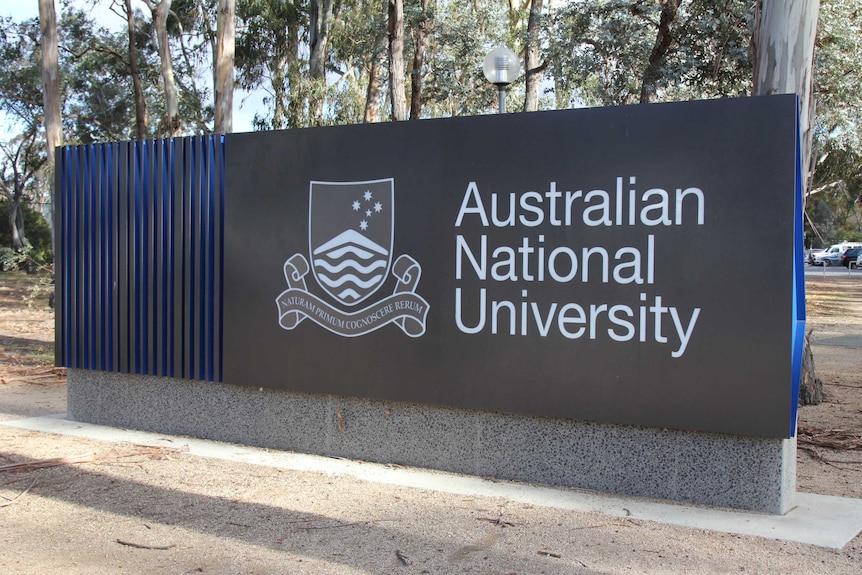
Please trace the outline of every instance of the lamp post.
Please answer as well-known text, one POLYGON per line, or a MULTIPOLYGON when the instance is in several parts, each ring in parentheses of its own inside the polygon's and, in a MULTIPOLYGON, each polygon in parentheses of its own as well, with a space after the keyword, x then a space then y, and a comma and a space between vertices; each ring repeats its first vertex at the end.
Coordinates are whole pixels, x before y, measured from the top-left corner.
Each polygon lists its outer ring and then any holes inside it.
POLYGON ((520 71, 520 62, 516 54, 504 45, 491 50, 485 58, 483 65, 483 71, 487 80, 498 87, 499 101, 499 113, 506 113, 505 98, 506 87, 513 82, 518 76, 520 71))

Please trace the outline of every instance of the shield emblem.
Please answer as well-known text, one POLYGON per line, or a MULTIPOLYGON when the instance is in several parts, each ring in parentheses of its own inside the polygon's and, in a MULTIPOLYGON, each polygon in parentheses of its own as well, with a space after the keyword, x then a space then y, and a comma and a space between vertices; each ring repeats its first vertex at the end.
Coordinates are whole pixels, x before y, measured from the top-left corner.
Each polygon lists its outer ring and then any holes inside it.
POLYGON ((382 286, 388 276, 393 247, 394 205, 394 179, 350 182, 328 182, 314 181, 310 182, 309 217, 309 244, 311 267, 318 284, 333 298, 343 305, 352 306, 364 301, 382 286))

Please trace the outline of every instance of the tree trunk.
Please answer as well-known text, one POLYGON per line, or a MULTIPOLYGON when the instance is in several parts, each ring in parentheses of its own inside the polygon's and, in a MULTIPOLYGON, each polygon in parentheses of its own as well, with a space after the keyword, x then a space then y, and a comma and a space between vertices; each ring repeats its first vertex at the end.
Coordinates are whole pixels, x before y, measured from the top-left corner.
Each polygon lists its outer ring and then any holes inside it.
POLYGON ((143 92, 141 76, 137 64, 137 54, 135 42, 135 28, 133 12, 131 6, 131 0, 125 0, 125 6, 129 38, 129 57, 130 73, 132 77, 134 93, 136 125, 136 135, 138 139, 144 139, 147 135, 147 107, 143 92))
POLYGON ((431 24, 431 19, 428 10, 429 0, 421 0, 421 18, 413 34, 414 38, 414 55, 411 72, 411 92, 410 115, 411 120, 419 119, 421 115, 422 103, 422 70, 424 66, 424 62, 427 40, 428 29, 431 24))
POLYGON ((329 36, 329 25, 333 18, 333 0, 310 0, 309 42, 310 46, 309 67, 309 76, 311 80, 311 90, 309 100, 309 113, 313 125, 322 125, 322 114, 324 95, 326 83, 325 66, 329 36))
POLYGON ((392 117, 393 121, 402 121, 407 119, 407 107, 405 91, 404 62, 404 29, 403 0, 388 0, 389 49, 389 77, 392 117))
MULTIPOLYGON (((286 128, 286 113, 287 107, 285 103, 287 95, 285 72, 283 66, 276 66, 271 83, 273 90, 274 100, 272 128, 278 130, 286 128)), ((278 62, 283 63, 284 59, 278 62)))
POLYGON ((810 345, 810 339, 811 331, 809 330, 805 338, 801 371, 800 394, 798 400, 799 405, 815 405, 820 403, 827 398, 827 393, 824 387, 821 379, 817 377, 815 367, 813 354, 810 345))
POLYGON ((303 116, 305 95, 302 86, 303 80, 301 72, 299 55, 300 43, 300 22, 291 21, 288 25, 286 43, 287 48, 285 56, 287 71, 287 82, 290 89, 289 101, 287 105, 287 128, 297 128, 303 126, 303 116))
POLYGON ((173 137, 182 135, 182 122, 179 115, 177 90, 167 30, 167 18, 171 8, 172 0, 160 0, 157 4, 151 0, 143 0, 153 14, 153 23, 156 33, 159 57, 161 64, 161 72, 166 110, 168 136, 173 137))
POLYGON ((16 201, 10 201, 9 206, 9 214, 8 218, 12 239, 12 247, 17 250, 23 248, 27 243, 25 232, 23 216, 23 212, 21 208, 21 200, 16 201))
MULTIPOLYGON (((813 84, 813 56, 820 4, 820 0, 759 0, 752 41, 754 54, 754 75, 753 94, 758 95, 796 93, 800 99, 800 128, 803 174, 810 175, 812 134, 811 121, 814 113, 813 84)), ((807 188, 809 182, 807 176, 802 188, 807 188)))
POLYGON ((58 40, 56 16, 54 0, 39 0, 40 25, 41 29, 41 69, 43 93, 44 122, 46 135, 48 166, 47 173, 46 192, 43 199, 45 216, 49 226, 53 242, 54 231, 53 220, 53 203, 54 189, 53 182, 54 152, 55 148, 63 144, 60 87, 58 56, 58 40))
POLYGON ((643 74, 640 103, 649 103, 655 101, 658 81, 660 77, 660 71, 672 44, 674 29, 678 15, 678 10, 683 0, 661 0, 662 8, 654 45, 649 57, 647 66, 643 74))
POLYGON ((217 43, 215 61, 215 77, 216 81, 214 86, 215 102, 215 132, 219 134, 232 133, 232 117, 234 82, 235 28, 236 14, 236 0, 219 0, 217 26, 217 43))
POLYGON ((542 80, 542 74, 543 68, 539 67, 540 20, 543 8, 543 0, 531 0, 527 31, 527 44, 525 48, 525 97, 524 112, 534 111, 538 110, 539 90, 542 80))
POLYGON ((369 73, 369 78, 366 96, 364 119, 364 123, 374 123, 380 121, 381 85, 381 78, 382 58, 385 51, 385 36, 381 34, 375 40, 375 49, 372 55, 369 73))
MULTIPOLYGON (((820 0, 758 0, 752 44, 754 59, 753 94, 758 95, 793 93, 799 95, 800 103, 799 116, 802 170, 805 175, 802 184, 802 196, 796 200, 804 203, 811 167, 811 120, 814 112, 813 85, 813 56, 820 0)), ((823 397, 822 382, 816 377, 809 339, 805 337, 803 353, 803 375, 800 385, 800 401, 818 403, 823 397)))

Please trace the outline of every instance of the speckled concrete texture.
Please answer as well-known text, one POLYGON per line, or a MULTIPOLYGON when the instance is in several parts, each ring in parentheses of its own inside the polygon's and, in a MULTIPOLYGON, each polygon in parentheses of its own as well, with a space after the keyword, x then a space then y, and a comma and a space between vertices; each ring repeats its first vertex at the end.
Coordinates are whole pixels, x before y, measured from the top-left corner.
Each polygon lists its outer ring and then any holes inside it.
POLYGON ((68 417, 78 421, 307 453, 419 467, 486 477, 507 479, 778 514, 787 513, 795 504, 796 476, 796 440, 744 437, 602 424, 320 395, 309 395, 204 382, 70 369, 68 380, 68 417))

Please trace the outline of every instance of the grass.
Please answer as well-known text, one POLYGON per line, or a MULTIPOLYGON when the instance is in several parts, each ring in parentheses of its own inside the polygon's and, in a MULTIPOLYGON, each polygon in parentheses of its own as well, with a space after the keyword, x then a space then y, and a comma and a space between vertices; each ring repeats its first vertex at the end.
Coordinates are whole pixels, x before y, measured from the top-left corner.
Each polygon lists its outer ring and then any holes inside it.
POLYGON ((862 323, 862 315, 854 312, 850 302, 862 301, 862 281, 858 278, 831 278, 827 280, 810 278, 806 282, 806 310, 809 317, 834 317, 839 316, 862 323))
POLYGON ((48 305, 48 298, 52 288, 49 274, 45 273, 29 275, 23 272, 0 272, 0 361, 5 371, 17 372, 23 369, 53 365, 54 357, 54 312, 48 305))

